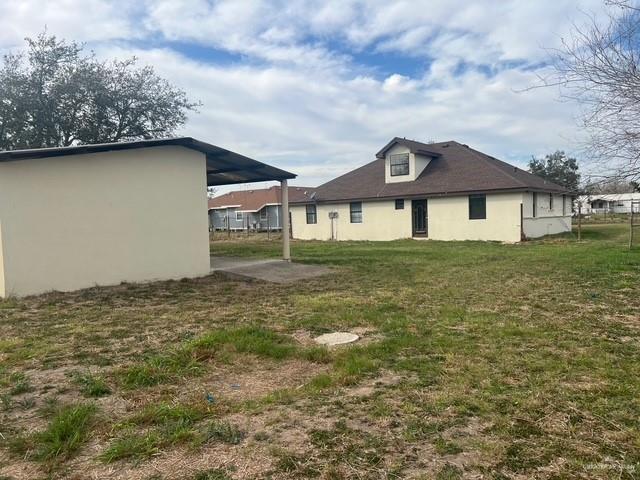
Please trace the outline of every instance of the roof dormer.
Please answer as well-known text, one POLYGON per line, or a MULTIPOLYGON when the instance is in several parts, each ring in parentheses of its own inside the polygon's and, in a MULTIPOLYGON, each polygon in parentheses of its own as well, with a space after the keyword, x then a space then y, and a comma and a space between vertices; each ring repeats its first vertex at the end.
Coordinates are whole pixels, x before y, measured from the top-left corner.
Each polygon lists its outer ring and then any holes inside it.
POLYGON ((423 148, 424 144, 396 137, 390 142, 380 151, 375 156, 380 159, 385 159, 385 183, 394 183, 411 181, 415 181, 425 169, 432 159, 442 156, 438 153, 430 151, 423 148))

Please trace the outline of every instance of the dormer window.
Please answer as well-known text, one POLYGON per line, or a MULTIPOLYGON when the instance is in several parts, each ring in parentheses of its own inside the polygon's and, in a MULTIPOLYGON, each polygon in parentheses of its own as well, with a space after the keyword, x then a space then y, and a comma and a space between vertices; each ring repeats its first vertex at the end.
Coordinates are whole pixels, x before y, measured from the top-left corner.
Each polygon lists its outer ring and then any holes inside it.
POLYGON ((390 176, 400 176, 409 174, 409 153, 404 153, 400 154, 394 154, 390 155, 390 176))

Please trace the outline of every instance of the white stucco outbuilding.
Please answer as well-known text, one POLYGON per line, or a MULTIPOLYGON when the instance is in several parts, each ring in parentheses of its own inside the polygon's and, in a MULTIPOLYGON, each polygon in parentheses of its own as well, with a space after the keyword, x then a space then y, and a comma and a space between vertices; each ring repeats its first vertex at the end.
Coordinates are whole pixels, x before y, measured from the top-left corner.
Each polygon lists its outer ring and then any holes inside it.
MULTIPOLYGON (((22 296, 55 290, 68 291, 94 286, 202 276, 210 272, 206 186, 278 180, 284 184, 295 175, 230 151, 189 137, 67 147, 8 151, 0 152, 0 296, 22 296)), ((284 258, 288 258, 288 237, 284 242, 284 258)))

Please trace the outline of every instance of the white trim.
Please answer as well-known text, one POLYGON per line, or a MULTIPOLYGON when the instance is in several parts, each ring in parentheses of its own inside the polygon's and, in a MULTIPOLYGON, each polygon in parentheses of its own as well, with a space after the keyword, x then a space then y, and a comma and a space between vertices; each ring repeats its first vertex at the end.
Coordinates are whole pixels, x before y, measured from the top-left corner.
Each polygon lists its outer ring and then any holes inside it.
POLYGON ((242 206, 240 205, 228 205, 226 206, 210 207, 209 210, 217 210, 222 209, 237 208, 242 206))
POLYGON ((239 210, 239 211, 251 213, 255 213, 258 212, 264 208, 268 206, 281 206, 281 203, 266 203, 254 210, 239 210))

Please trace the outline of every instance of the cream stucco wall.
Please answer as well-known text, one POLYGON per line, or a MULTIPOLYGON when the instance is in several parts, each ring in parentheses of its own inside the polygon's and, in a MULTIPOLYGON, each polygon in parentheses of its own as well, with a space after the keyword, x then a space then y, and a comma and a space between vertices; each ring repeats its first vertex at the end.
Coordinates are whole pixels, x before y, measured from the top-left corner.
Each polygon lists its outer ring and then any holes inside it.
POLYGON ((4 263, 4 295, 24 295, 56 290, 67 291, 91 286, 198 276, 209 273, 209 259, 205 155, 182 147, 162 146, 149 148, 8 162, 0 163, 0 223, 2 227, 1 239, 4 263))
MULTIPOLYGON (((510 242, 520 241, 520 205, 522 201, 522 193, 487 194, 487 218, 483 220, 469 220, 468 196, 437 197, 428 199, 428 238, 439 240, 490 240, 510 242)), ((305 205, 295 205, 291 207, 293 237, 299 239, 312 239, 327 240, 331 239, 331 221, 328 215, 330 211, 337 211, 339 216, 335 222, 337 226, 337 240, 392 240, 412 237, 412 218, 411 199, 405 199, 405 209, 395 210, 395 200, 391 200, 363 202, 363 224, 350 224, 349 203, 317 205, 317 224, 306 225, 305 205)))
POLYGON ((527 238, 537 238, 546 235, 562 233, 571 231, 572 218, 571 217, 571 196, 565 196, 563 201, 563 195, 553 195, 553 208, 550 208, 550 195, 547 193, 538 193, 535 195, 536 199, 536 210, 534 218, 533 202, 534 196, 532 192, 527 192, 523 194, 523 217, 524 215, 523 227, 524 233, 527 238))
POLYGON ((350 210, 349 203, 329 204, 317 204, 317 224, 306 224, 306 211, 304 205, 294 205, 290 207, 292 222, 293 237, 297 239, 306 239, 331 240, 331 219, 329 219, 329 211, 338 211, 338 218, 334 220, 334 230, 338 240, 389 240, 405 238, 410 238, 412 234, 411 225, 411 201, 406 199, 404 209, 395 211, 395 200, 363 202, 363 223, 350 224, 350 210))
POLYGON ((6 297, 5 296, 4 271, 3 249, 2 238, 2 223, 0 218, 0 298, 6 297))
POLYGON ((428 199, 428 215, 429 238, 440 240, 488 240, 493 241, 516 242, 520 241, 520 206, 522 199, 522 193, 486 194, 486 219, 469 220, 469 201, 468 196, 437 197, 428 199))

